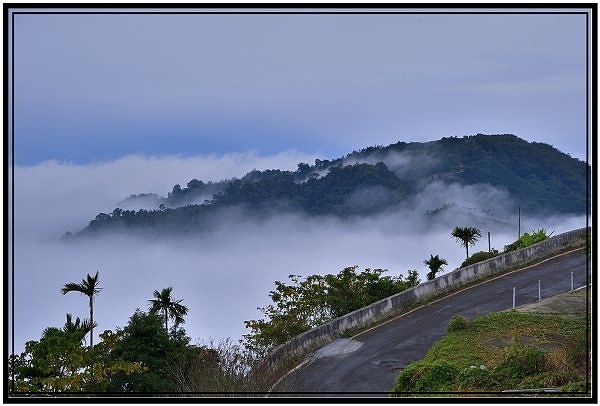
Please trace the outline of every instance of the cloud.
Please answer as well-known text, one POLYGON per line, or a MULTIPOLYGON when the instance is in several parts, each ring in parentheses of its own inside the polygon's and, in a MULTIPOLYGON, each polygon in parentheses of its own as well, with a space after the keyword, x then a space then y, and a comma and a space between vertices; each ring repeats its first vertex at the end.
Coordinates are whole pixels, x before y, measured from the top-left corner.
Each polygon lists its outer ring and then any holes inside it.
POLYGON ((118 202, 133 194, 150 193, 166 196, 175 184, 179 184, 183 187, 193 178, 207 182, 242 176, 253 169, 262 170, 272 168, 280 168, 284 170, 295 170, 298 162, 312 162, 317 156, 290 150, 267 156, 261 156, 255 151, 217 155, 208 155, 189 157, 173 156, 154 156, 132 155, 123 157, 117 160, 84 165, 51 161, 31 166, 16 166, 15 174, 16 224, 20 231, 35 232, 38 237, 52 238, 68 230, 73 231, 83 228, 100 212, 112 212, 118 202))
MULTIPOLYGON (((67 311, 83 318, 88 314, 87 301, 79 294, 60 295, 63 283, 80 281, 88 273, 99 271, 102 290, 95 302, 95 318, 99 324, 98 332, 124 326, 137 307, 145 310, 154 290, 173 286, 173 295, 190 308, 184 327, 192 338, 203 340, 231 337, 236 340, 246 333, 242 321, 263 317, 257 308, 269 304, 268 292, 274 288, 274 280, 286 281, 289 274, 303 275, 337 273, 345 267, 357 265, 361 268, 386 268, 389 275, 407 274, 408 269, 417 269, 423 281, 428 270, 422 262, 432 254, 448 259, 447 271, 456 268, 464 258, 464 249, 449 235, 457 214, 424 224, 420 214, 444 201, 452 201, 467 207, 507 198, 504 192, 489 187, 434 184, 410 205, 375 216, 344 219, 329 217, 309 217, 296 213, 279 214, 258 219, 237 208, 223 211, 213 222, 218 225, 209 231, 183 237, 163 238, 117 234, 73 242, 64 242, 57 240, 65 231, 80 229, 100 211, 111 211, 117 201, 133 193, 154 192, 163 195, 176 183, 184 183, 191 179, 214 180, 241 175, 252 169, 274 168, 293 169, 299 161, 310 162, 314 157, 294 152, 262 157, 253 152, 243 154, 194 157, 126 157, 115 161, 86 165, 78 165, 49 162, 29 167, 17 166, 15 173, 15 251, 14 264, 15 348, 20 351, 25 341, 39 338, 44 327, 63 325, 67 311)), ((532 230, 542 226, 557 233, 586 225, 581 218, 535 219, 524 212, 522 231, 532 230)), ((492 245, 499 249, 515 239, 516 230, 492 229, 492 245)), ((368 193, 357 193, 349 203, 368 204, 368 193)), ((487 250, 487 239, 484 238, 469 251, 487 250)), ((375 195, 380 197, 386 193, 377 189, 375 195)))
POLYGON ((87 160, 101 153, 113 158, 124 151, 157 153, 166 148, 196 152, 226 151, 247 141, 250 132, 255 145, 279 145, 283 136, 301 150, 326 148, 335 153, 362 146, 367 136, 382 143, 394 142, 401 137, 422 140, 481 132, 512 132, 532 141, 545 139, 574 155, 584 157, 586 37, 584 14, 452 14, 448 15, 364 14, 243 15, 166 15, 21 14, 15 17, 15 65, 17 162, 36 162, 53 156, 87 160), (211 138, 209 142, 196 142, 203 135, 211 138), (155 138, 168 139, 157 147, 155 138))

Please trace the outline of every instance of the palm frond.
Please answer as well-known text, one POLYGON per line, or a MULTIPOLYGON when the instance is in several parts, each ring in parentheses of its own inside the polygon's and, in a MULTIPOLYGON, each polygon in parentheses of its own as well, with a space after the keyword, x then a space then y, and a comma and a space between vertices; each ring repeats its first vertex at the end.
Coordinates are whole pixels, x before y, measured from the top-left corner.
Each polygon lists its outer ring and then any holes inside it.
POLYGON ((174 300, 171 295, 173 288, 168 286, 160 291, 156 290, 153 293, 153 299, 149 299, 150 307, 150 312, 157 314, 162 313, 165 321, 165 329, 168 330, 167 320, 170 318, 174 320, 176 325, 184 323, 184 317, 188 311, 187 307, 181 304, 182 300, 174 300))
POLYGON ((86 278, 87 279, 83 279, 81 283, 69 283, 65 284, 61 290, 63 295, 72 291, 78 292, 90 297, 98 293, 103 289, 98 286, 99 272, 98 274, 98 270, 93 278, 89 273, 86 278))
POLYGON ((64 285, 64 286, 61 290, 62 294, 65 295, 65 294, 73 291, 82 293, 87 295, 86 290, 87 292, 86 287, 81 284, 75 283, 68 283, 64 285))

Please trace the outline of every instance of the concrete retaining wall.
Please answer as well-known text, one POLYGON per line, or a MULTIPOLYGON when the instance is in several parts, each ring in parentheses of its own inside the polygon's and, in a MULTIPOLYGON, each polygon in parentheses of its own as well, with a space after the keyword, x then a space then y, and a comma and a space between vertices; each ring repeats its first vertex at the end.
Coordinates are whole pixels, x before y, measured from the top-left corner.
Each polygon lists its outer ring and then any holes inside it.
POLYGON ((580 237, 586 233, 586 227, 558 235, 536 244, 510 253, 501 255, 466 267, 460 268, 432 280, 421 283, 415 287, 381 300, 370 305, 316 327, 293 338, 289 341, 277 347, 267 356, 267 360, 272 366, 292 356, 300 355, 316 349, 340 337, 348 330, 364 327, 384 318, 400 314, 412 306, 476 280, 482 279, 496 274, 500 274, 516 267, 551 256, 567 249, 584 245, 586 241, 580 237))

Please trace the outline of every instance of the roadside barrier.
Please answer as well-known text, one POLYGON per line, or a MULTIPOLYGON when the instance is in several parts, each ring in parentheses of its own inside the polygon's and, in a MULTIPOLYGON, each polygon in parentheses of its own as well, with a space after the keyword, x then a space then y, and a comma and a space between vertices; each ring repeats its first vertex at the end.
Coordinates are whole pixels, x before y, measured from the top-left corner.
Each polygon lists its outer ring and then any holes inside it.
POLYGON ((592 229, 581 228, 551 237, 536 244, 465 267, 454 270, 429 281, 423 282, 416 286, 335 319, 316 327, 297 336, 277 347, 267 355, 266 360, 270 366, 274 366, 294 356, 302 355, 314 350, 342 336, 348 330, 358 329, 371 325, 380 320, 400 314, 416 304, 450 291, 469 283, 506 272, 520 266, 549 257, 569 249, 582 246, 586 244, 585 234, 592 229))

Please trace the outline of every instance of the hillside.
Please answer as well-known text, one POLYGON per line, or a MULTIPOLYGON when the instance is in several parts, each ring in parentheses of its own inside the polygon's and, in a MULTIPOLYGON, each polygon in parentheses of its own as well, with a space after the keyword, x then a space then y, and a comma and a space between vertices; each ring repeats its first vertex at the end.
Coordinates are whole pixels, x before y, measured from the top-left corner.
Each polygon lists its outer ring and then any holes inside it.
POLYGON ((494 217, 494 212, 514 210, 517 206, 540 215, 557 214, 586 214, 586 164, 561 152, 547 144, 525 141, 513 135, 479 135, 452 137, 426 143, 400 142, 387 146, 369 147, 334 160, 315 160, 314 164, 299 163, 296 171, 268 170, 250 172, 240 179, 229 179, 212 183, 192 178, 184 188, 177 184, 164 198, 154 194, 133 195, 122 201, 111 214, 101 213, 78 235, 121 228, 160 232, 171 230, 182 232, 210 228, 216 213, 233 208, 247 215, 263 216, 275 212, 297 212, 310 215, 369 216, 393 210, 406 209, 421 217, 430 218, 458 210, 464 214, 482 216, 499 222, 499 216, 494 217), (501 201, 491 199, 474 208, 461 205, 460 191, 453 196, 445 192, 474 185, 498 192, 495 196, 507 196, 501 201), (429 203, 426 210, 418 202, 426 199, 429 203))
POLYGON ((581 396, 589 395, 589 361, 585 355, 589 352, 586 319, 590 298, 585 289, 548 297, 541 301, 506 311, 479 316, 472 320, 457 316, 449 322, 447 335, 433 345, 423 360, 412 362, 399 374, 394 391, 402 393, 424 391, 496 393, 504 391, 513 392, 543 392, 545 387, 548 392, 568 392, 581 396))

